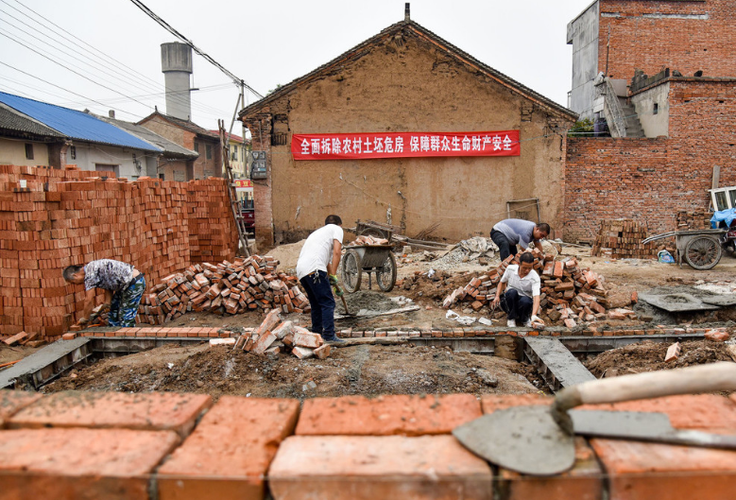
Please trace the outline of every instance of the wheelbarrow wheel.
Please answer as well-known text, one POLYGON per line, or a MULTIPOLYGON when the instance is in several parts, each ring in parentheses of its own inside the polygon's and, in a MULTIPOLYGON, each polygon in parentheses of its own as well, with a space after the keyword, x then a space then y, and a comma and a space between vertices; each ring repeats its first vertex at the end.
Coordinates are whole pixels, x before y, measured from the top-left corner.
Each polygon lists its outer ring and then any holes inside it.
POLYGON ((684 256, 685 261, 693 268, 697 270, 708 270, 713 268, 720 261, 722 254, 722 248, 719 242, 714 238, 706 236, 700 236, 690 240, 685 247, 684 256))
POLYGON ((384 292, 390 292, 393 288, 395 284, 397 275, 397 266, 396 259, 393 253, 389 252, 387 257, 382 266, 376 270, 376 280, 380 289, 384 292))
POLYGON ((345 289, 348 293, 353 293, 360 289, 362 274, 362 260, 359 254, 353 251, 347 251, 343 259, 342 272, 342 282, 345 289))

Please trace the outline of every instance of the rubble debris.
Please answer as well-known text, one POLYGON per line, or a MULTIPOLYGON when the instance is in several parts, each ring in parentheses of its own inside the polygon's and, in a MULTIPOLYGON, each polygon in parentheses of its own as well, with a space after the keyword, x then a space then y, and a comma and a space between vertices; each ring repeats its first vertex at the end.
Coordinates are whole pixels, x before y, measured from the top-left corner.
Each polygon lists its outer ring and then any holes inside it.
POLYGON ((383 238, 373 237, 368 235, 360 235, 353 241, 344 246, 349 247, 368 245, 388 245, 390 240, 383 238))
POLYGON ((708 331, 704 334, 705 338, 709 340, 723 342, 729 339, 729 333, 721 329, 714 329, 708 331))
POLYGON ((274 307, 284 313, 298 313, 310 311, 308 299, 299 288, 296 277, 275 271, 279 263, 274 257, 254 255, 245 259, 236 258, 233 263, 224 261, 216 265, 206 263, 191 265, 183 272, 170 275, 162 279, 162 282, 152 287, 150 293, 144 294, 139 310, 139 319, 142 323, 161 324, 176 318, 189 311, 206 311, 221 315, 226 314, 234 315, 254 310, 270 310, 274 307))
POLYGON ((478 261, 478 263, 484 265, 496 257, 498 248, 491 239, 478 236, 460 242, 438 257, 437 253, 433 253, 425 252, 424 260, 432 259, 433 263, 433 267, 439 270, 446 270, 451 269, 463 263, 478 261))
POLYGON ((321 336, 295 324, 290 321, 282 321, 281 314, 281 309, 272 309, 266 316, 263 321, 258 327, 244 333, 239 338, 233 339, 234 349, 241 349, 254 354, 276 356, 281 353, 290 353, 300 359, 307 359, 313 357, 323 359, 329 356, 331 347, 325 343, 321 336))
POLYGON ((681 353, 681 347, 679 341, 669 346, 666 353, 665 358, 665 362, 668 363, 672 361, 676 361, 681 353))
POLYGON ((648 235, 647 227, 636 221, 628 219, 619 219, 615 220, 602 220, 599 232, 595 239, 590 255, 619 259, 631 258, 638 259, 650 259, 656 256, 658 248, 654 243, 641 244, 642 240, 646 239, 648 235))
POLYGON ((7 345, 10 346, 15 346, 13 345, 19 344, 26 340, 28 336, 27 333, 22 331, 2 341, 7 345))
MULTIPOLYGON (((542 260, 542 253, 536 250, 531 253, 535 256, 534 268, 540 276, 542 283, 539 318, 547 325, 563 324, 569 328, 577 327, 578 321, 589 322, 606 319, 633 319, 637 316, 632 309, 617 308, 607 312, 609 305, 603 277, 596 273, 579 267, 576 259, 569 257, 558 260, 542 260)), ((506 269, 517 256, 510 256, 495 269, 484 275, 472 278, 468 284, 463 287, 459 287, 443 300, 443 308, 448 309, 458 302, 469 302, 472 309, 478 311, 485 306, 490 306, 495 297, 498 284, 506 269)))

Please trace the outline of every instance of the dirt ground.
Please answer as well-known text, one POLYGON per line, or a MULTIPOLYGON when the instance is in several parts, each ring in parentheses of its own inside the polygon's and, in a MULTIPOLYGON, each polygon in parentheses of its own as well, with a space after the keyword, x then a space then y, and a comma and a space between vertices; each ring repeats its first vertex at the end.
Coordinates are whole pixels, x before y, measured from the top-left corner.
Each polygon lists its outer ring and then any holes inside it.
MULTIPOLYGON (((321 396, 468 392, 476 394, 539 392, 545 386, 531 366, 504 359, 423 347, 367 345, 334 349, 329 359, 301 361, 291 356, 262 357, 205 344, 195 347, 167 346, 133 355, 96 361, 91 366, 75 370, 43 389, 49 391, 73 389, 127 391, 180 391, 209 393, 217 397, 223 394, 250 395, 254 397, 290 397, 303 398, 321 396)), ((366 278, 360 291, 346 296, 350 311, 383 311, 409 306, 419 306, 417 311, 373 318, 337 319, 337 328, 380 329, 422 329, 450 328, 462 326, 447 317, 441 303, 450 292, 498 265, 498 258, 468 259, 455 249, 447 254, 422 252, 400 255, 397 285, 389 294, 367 289, 366 278)), ((693 294, 736 293, 736 259, 729 254, 711 271, 696 271, 688 267, 637 259, 613 260, 590 256, 590 247, 562 245, 560 255, 578 258, 581 267, 590 269, 604 277, 610 301, 619 307, 633 307, 639 316, 636 320, 611 323, 617 325, 636 323, 667 324, 713 324, 730 326, 733 334, 736 308, 723 308, 716 312, 670 314, 641 302, 635 305, 630 303, 631 291, 667 293, 686 291, 693 294)), ((683 343, 683 354, 675 365, 663 365, 667 345, 649 342, 611 351, 584 362, 596 376, 610 376, 731 358, 716 343, 683 343)), ((234 329, 259 326, 264 316, 258 313, 225 316, 189 312, 166 326, 202 326, 234 329)), ((266 253, 280 259, 280 269, 293 272, 302 243, 280 246, 266 253)), ((0 363, 17 359, 34 351, 24 348, 8 348, 0 344, 0 363)), ((462 306, 454 312, 477 319, 493 317, 487 308, 475 312, 462 306)), ((309 314, 287 316, 296 324, 309 327, 309 314)), ((505 324, 505 318, 497 313, 494 326, 505 324)), ((343 307, 338 300, 337 314, 343 314, 343 307)))
POLYGON ((329 357, 323 360, 313 359, 302 361, 292 356, 258 356, 226 347, 203 344, 196 347, 165 346, 133 355, 100 360, 83 369, 76 370, 43 388, 43 392, 75 390, 140 392, 163 391, 206 393, 216 398, 224 394, 258 397, 286 397, 299 399, 348 395, 415 394, 469 393, 480 395, 485 393, 518 394, 537 392, 537 388, 524 377, 524 367, 518 363, 502 358, 453 352, 449 349, 400 345, 387 346, 365 345, 335 349, 329 357))

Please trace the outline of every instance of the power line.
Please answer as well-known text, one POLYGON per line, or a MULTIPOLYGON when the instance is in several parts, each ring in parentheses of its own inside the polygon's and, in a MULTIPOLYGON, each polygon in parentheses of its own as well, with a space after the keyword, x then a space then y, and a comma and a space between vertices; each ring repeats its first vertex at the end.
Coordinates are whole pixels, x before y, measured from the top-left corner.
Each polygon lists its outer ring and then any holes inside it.
POLYGON ((211 57, 196 46, 194 44, 152 11, 139 0, 131 0, 132 3, 138 7, 145 13, 168 31, 193 49, 193 50, 212 64, 233 80, 236 85, 241 86, 247 89, 259 98, 263 98, 263 96, 246 84, 243 79, 238 77, 229 71, 211 57))

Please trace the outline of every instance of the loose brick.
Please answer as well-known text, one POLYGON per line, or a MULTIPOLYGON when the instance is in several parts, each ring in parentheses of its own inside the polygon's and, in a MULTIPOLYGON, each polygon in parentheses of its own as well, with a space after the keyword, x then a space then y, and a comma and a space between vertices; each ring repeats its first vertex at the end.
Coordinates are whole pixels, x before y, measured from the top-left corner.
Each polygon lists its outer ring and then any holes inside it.
POLYGON ((258 399, 224 396, 205 415, 195 430, 158 471, 159 500, 180 500, 210 498, 264 498, 264 477, 281 441, 293 432, 299 410, 298 400, 276 399, 258 399))
POLYGON ((348 396, 337 398, 315 398, 306 400, 296 431, 296 435, 387 435, 400 434, 412 436, 449 433, 456 427, 481 416, 481 407, 474 395, 467 394, 455 394, 451 395, 425 396, 396 395, 392 396, 383 396, 372 399, 360 396, 348 396))
POLYGON ((8 428, 73 427, 108 428, 112 427, 142 430, 173 430, 184 438, 193 429, 196 420, 203 411, 212 405, 211 396, 199 394, 155 393, 143 394, 82 392, 68 391, 50 395, 21 410, 7 421, 8 428))
POLYGON ((103 498, 148 499, 149 475, 160 462, 179 442, 177 434, 170 431, 138 431, 123 429, 106 430, 96 429, 70 428, 66 429, 25 429, 0 431, 0 496, 4 499, 86 499, 103 498))
POLYGON ((293 436, 283 442, 269 471, 269 486, 275 500, 324 499, 368 500, 385 499, 492 499, 492 474, 489 465, 463 448, 452 435, 412 437, 392 436, 293 436))

